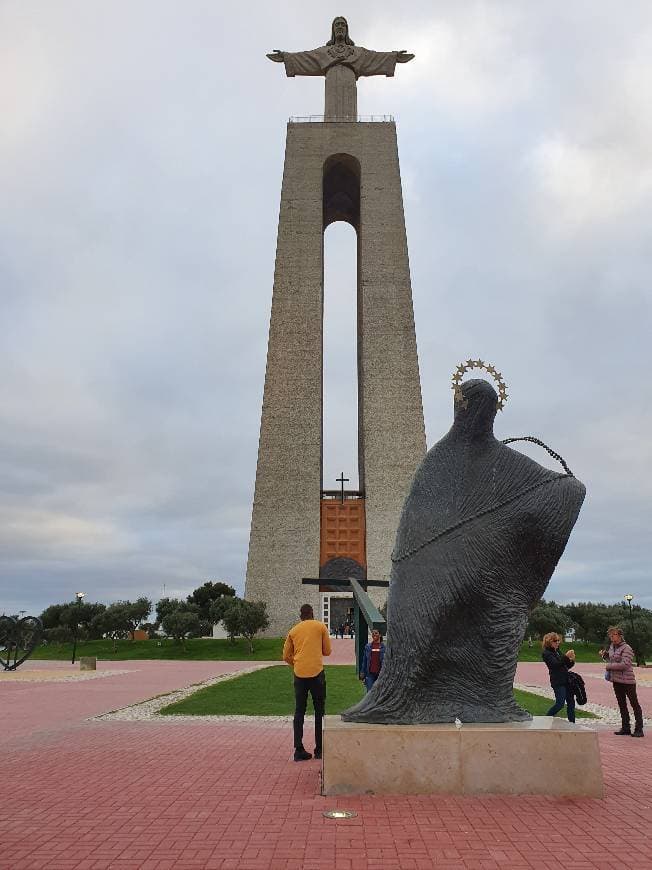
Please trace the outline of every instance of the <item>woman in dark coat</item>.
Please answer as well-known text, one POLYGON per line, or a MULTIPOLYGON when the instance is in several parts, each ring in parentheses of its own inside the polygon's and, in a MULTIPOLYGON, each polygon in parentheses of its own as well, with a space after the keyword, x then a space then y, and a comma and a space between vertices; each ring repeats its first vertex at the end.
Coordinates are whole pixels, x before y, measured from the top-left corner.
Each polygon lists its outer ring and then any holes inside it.
POLYGON ((566 654, 562 654, 559 650, 561 636, 552 632, 545 635, 542 642, 542 658, 548 668, 551 686, 555 694, 555 703, 547 712, 547 716, 553 716, 566 705, 567 709, 567 717, 569 722, 575 722, 575 700, 574 695, 569 686, 568 671, 575 665, 575 654, 573 650, 568 650, 566 654))

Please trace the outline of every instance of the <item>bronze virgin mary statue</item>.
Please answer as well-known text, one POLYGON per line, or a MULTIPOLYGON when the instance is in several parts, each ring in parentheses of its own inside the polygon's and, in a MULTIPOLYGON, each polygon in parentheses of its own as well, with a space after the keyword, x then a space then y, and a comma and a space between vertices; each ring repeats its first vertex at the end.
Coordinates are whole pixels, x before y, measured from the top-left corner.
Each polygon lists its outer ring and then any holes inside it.
POLYGON ((473 378, 457 388, 453 427, 428 453, 416 473, 400 519, 388 596, 388 643, 380 678, 361 702, 341 715, 345 721, 394 724, 452 722, 505 722, 527 720, 532 717, 513 700, 513 678, 530 608, 540 599, 563 552, 585 497, 585 486, 570 473, 553 472, 494 438, 493 427, 497 406, 504 401, 487 381, 473 378))

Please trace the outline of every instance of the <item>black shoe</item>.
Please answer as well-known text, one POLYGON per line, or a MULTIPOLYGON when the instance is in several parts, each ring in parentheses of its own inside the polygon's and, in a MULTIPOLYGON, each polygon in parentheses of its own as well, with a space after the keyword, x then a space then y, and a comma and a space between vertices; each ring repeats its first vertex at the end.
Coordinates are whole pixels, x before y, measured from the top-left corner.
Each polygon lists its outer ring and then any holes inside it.
POLYGON ((632 736, 632 734, 630 728, 626 728, 622 727, 619 731, 614 732, 615 735, 620 736, 632 736))
POLYGON ((644 733, 642 729, 635 729, 633 733, 632 734, 633 737, 644 737, 644 733))
POLYGON ((312 757, 311 753, 307 752, 304 748, 300 750, 295 750, 294 755, 294 762, 310 760, 312 757))
MULTIPOLYGON (((320 749, 315 748, 314 753, 314 758, 318 760, 322 759, 322 750, 320 749)), ((642 735, 643 734, 639 735, 642 736, 642 735)))

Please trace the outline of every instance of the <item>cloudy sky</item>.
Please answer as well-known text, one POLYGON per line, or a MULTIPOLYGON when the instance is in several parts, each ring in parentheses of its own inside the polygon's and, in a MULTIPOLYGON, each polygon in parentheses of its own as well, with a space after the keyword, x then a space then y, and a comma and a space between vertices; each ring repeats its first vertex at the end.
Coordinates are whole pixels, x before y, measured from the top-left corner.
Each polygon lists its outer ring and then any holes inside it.
MULTIPOLYGON (((460 360, 479 356, 502 369, 511 398, 497 425, 498 437, 533 433, 563 455, 589 492, 576 529, 547 593, 558 600, 620 600, 626 591, 652 607, 649 554, 652 484, 650 375, 646 351, 652 331, 652 6, 646 2, 462 0, 391 3, 220 2, 203 0, 0 0, 0 612, 35 611, 85 590, 91 600, 186 594, 206 579, 222 579, 243 590, 262 394, 286 119, 323 111, 323 80, 291 78, 264 57, 271 49, 303 50, 325 43, 334 14, 347 15, 355 43, 379 50, 406 49, 417 55, 392 78, 362 79, 357 90, 361 114, 393 114, 397 121, 428 444, 436 442, 451 425, 450 375, 460 360)), ((354 426, 354 235, 340 223, 327 230, 325 486, 342 471, 356 481, 354 426)))

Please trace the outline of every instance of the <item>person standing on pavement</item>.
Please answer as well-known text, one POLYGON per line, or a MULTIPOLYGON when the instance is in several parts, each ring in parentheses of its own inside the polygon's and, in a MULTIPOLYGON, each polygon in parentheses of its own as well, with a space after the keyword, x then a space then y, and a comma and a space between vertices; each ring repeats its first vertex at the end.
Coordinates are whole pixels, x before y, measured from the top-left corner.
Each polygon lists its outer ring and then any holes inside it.
POLYGON ((555 695, 555 704, 547 711, 546 716, 553 716, 566 705, 568 722, 575 722, 575 697, 568 684, 568 671, 575 665, 575 654, 573 650, 568 650, 564 655, 558 650, 561 642, 561 636, 553 631, 543 636, 542 645, 542 658, 548 668, 551 686, 555 695))
POLYGON ((643 713, 637 696, 636 679, 632 663, 634 656, 633 648, 626 643, 622 629, 615 627, 609 627, 608 632, 610 643, 609 649, 600 649, 599 654, 606 663, 607 678, 611 681, 618 704, 621 716, 621 730, 614 733, 619 736, 630 735, 636 737, 643 737, 643 713), (631 731, 630 716, 627 701, 631 704, 635 719, 635 730, 631 731))
POLYGON ((362 664, 362 669, 360 673, 360 680, 363 680, 368 693, 380 675, 385 652, 385 646, 383 642, 379 631, 374 629, 372 632, 372 640, 365 645, 362 664))
POLYGON ((303 732, 308 693, 311 695, 315 714, 315 742, 314 757, 319 760, 322 756, 322 729, 326 695, 326 683, 322 657, 331 655, 331 643, 326 625, 322 622, 315 620, 312 607, 305 603, 300 609, 301 621, 292 628, 286 638, 283 651, 283 660, 293 668, 294 674, 295 709, 293 725, 294 733, 294 761, 304 761, 312 758, 312 754, 306 751, 303 744, 303 732))

